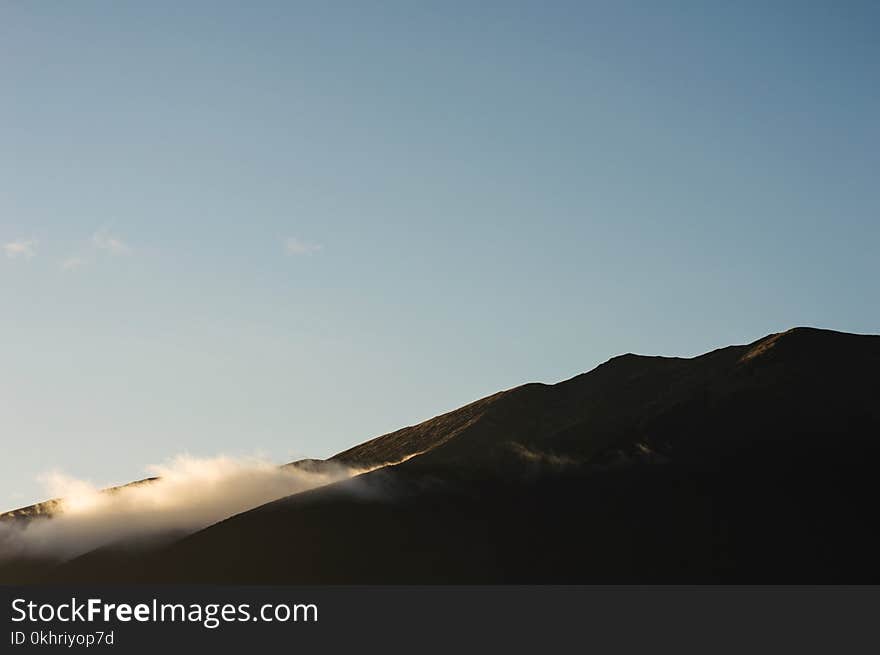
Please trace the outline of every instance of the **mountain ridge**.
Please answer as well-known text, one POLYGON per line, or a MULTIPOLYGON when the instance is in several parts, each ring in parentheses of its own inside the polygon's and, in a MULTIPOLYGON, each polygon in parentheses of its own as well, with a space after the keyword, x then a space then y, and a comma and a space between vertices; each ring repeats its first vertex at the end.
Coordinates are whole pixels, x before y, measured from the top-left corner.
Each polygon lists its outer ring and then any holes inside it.
MULTIPOLYGON (((683 362, 741 352, 739 361, 743 363, 768 352, 778 341, 787 338, 826 334, 880 339, 880 335, 846 333, 827 329, 798 326, 760 338, 748 344, 725 346, 691 357, 646 355, 629 352, 613 356, 592 369, 555 383, 529 382, 494 393, 452 410, 437 415, 424 421, 377 436, 324 459, 309 458, 293 461, 280 466, 316 471, 329 462, 366 467, 376 466, 421 455, 454 438, 463 429, 468 427, 493 403, 512 393, 524 393, 528 390, 568 385, 608 367, 642 365, 648 362, 664 363, 683 362), (460 420, 463 413, 467 420, 460 420)), ((62 500, 56 498, 0 513, 0 520, 50 516, 62 500)), ((130 486, 155 481, 156 476, 104 489, 108 494, 130 486)))
POLYGON ((530 383, 499 392, 418 424, 382 435, 322 460, 304 460, 287 466, 396 464, 345 481, 282 498, 234 516, 148 554, 104 549, 42 571, 37 577, 47 581, 334 582, 587 582, 852 581, 855 571, 880 581, 880 571, 867 554, 878 543, 862 531, 873 524, 858 519, 877 498, 869 481, 873 463, 880 454, 880 413, 872 382, 880 360, 880 336, 795 327, 743 345, 723 347, 691 358, 621 355, 557 384, 530 383), (765 535, 774 535, 781 544, 814 542, 801 553, 766 545, 765 535), (816 471, 837 486, 816 486, 816 471), (521 522, 534 528, 523 534, 521 522))

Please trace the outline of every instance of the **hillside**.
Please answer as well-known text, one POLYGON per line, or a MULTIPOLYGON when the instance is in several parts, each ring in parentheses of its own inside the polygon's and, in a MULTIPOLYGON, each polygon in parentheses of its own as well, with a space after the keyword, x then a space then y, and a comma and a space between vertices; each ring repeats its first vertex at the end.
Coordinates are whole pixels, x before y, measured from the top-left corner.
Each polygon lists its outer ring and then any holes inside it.
POLYGON ((159 548, 108 547, 56 566, 42 566, 26 579, 44 581, 306 583, 571 582, 796 582, 878 582, 874 469, 880 449, 880 410, 874 378, 880 364, 880 338, 799 327, 743 346, 730 346, 690 359, 622 355, 576 377, 554 385, 529 384, 496 394, 420 424, 379 437, 333 456, 330 461, 366 467, 401 462, 348 480, 274 501, 159 548))

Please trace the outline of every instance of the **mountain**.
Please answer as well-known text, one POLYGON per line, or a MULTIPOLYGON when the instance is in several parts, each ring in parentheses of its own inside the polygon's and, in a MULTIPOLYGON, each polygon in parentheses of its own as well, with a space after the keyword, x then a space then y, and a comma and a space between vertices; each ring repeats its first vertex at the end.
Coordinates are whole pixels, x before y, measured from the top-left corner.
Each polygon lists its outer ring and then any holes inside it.
POLYGON ((880 337, 798 327, 746 345, 723 348, 695 358, 648 357, 629 354, 614 358, 591 371, 555 385, 529 384, 495 394, 428 421, 367 441, 325 461, 309 460, 291 465, 317 468, 337 464, 367 468, 395 462, 357 477, 284 498, 232 517, 172 543, 150 547, 108 546, 61 564, 33 566, 18 580, 63 582, 400 583, 880 583, 875 517, 878 494, 875 473, 880 451, 880 403, 875 379, 880 366, 880 337))

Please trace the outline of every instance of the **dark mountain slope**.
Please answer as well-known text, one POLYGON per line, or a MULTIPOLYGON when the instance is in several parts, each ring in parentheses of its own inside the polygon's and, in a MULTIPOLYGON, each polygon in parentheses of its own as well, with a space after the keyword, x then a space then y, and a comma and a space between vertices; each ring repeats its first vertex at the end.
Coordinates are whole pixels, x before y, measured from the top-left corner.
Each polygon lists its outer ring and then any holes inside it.
POLYGON ((503 391, 479 400, 451 412, 435 417, 415 426, 410 426, 376 438, 342 452, 329 459, 347 465, 366 468, 383 464, 400 462, 434 449, 468 431, 474 425, 480 421, 491 407, 506 397, 511 392, 503 391))
POLYGON ((880 363, 880 338, 801 328, 771 336, 749 345, 726 348, 692 359, 621 356, 559 385, 527 385, 493 396, 417 426, 386 435, 336 456, 348 462, 408 461, 348 481, 293 496, 231 518, 165 548, 147 553, 95 552, 52 570, 43 579, 78 581, 315 582, 319 583, 416 582, 880 582, 875 507, 879 497, 875 471, 880 453, 880 412, 875 379, 880 363))

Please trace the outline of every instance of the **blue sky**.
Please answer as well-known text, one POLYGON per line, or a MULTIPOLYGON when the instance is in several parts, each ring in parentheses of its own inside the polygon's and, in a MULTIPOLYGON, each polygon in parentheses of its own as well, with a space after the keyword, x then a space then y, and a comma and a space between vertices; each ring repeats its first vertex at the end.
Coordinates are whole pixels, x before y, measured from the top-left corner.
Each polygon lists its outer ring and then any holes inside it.
POLYGON ((127 481, 174 454, 262 454, 278 461, 330 453, 526 380, 557 382, 623 352, 688 356, 801 324, 861 332, 878 332, 880 116, 880 11, 875 3, 396 2, 82 3, 5 3, 0 11, 0 304, 0 418, 6 455, 0 461, 0 510, 41 498, 37 474, 57 468, 100 484, 127 481))

